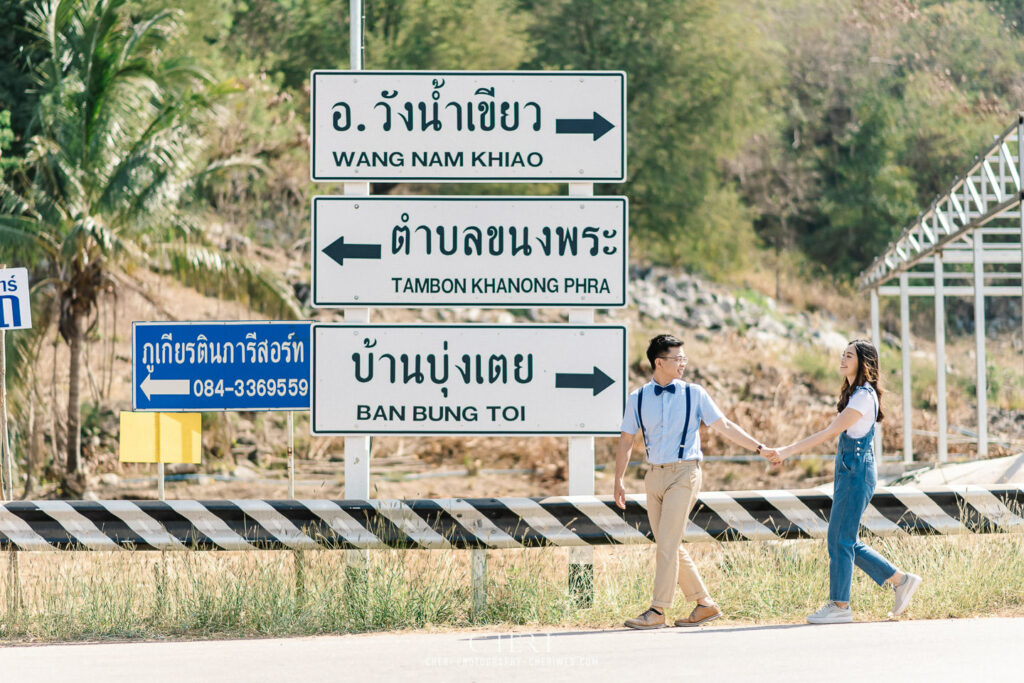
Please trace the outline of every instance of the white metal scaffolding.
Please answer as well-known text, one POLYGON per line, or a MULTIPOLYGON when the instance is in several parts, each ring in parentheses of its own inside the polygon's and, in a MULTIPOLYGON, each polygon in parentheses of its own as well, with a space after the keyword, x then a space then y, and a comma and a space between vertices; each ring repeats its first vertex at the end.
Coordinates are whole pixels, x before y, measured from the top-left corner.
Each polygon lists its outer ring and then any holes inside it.
POLYGON ((899 296, 902 346, 904 461, 913 460, 910 355, 909 296, 926 296, 934 298, 938 429, 938 460, 947 460, 946 369, 945 340, 946 296, 973 297, 974 307, 976 354, 977 456, 984 457, 988 452, 985 329, 985 297, 1009 296, 1021 298, 1024 313, 1024 226, 1021 179, 1024 175, 1024 113, 1020 114, 983 154, 975 158, 968 172, 955 180, 946 192, 938 197, 859 277, 861 289, 871 292, 871 329, 878 344, 878 296, 899 296))

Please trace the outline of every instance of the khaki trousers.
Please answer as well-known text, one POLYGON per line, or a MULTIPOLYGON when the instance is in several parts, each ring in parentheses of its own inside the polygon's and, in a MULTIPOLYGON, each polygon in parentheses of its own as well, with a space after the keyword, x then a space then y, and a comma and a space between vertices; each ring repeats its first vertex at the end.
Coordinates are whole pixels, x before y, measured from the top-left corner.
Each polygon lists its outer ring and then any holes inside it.
POLYGON ((702 477, 699 461, 679 461, 663 465, 651 465, 645 477, 648 517, 657 544, 656 567, 652 605, 663 609, 671 607, 677 582, 688 601, 696 601, 710 596, 690 555, 681 545, 690 512, 696 502, 700 489, 702 477))

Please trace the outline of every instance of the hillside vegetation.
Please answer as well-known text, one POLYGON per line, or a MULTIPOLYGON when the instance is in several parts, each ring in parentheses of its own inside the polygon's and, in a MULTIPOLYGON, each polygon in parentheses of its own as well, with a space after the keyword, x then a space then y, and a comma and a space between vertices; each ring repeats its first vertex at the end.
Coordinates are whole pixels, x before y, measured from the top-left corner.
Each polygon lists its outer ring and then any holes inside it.
MULTIPOLYGON (((866 310, 852 283, 856 274, 1024 108, 1024 3, 1017 0, 365 0, 365 66, 370 69, 611 69, 628 73, 629 182, 596 187, 597 194, 624 194, 630 198, 631 255, 636 265, 690 273, 762 305, 760 318, 780 320, 784 330, 805 311, 840 335, 865 334, 866 310)), ((98 471, 113 453, 100 437, 102 416, 126 406, 126 343, 131 319, 174 317, 332 316, 308 308, 310 198, 340 189, 309 182, 309 70, 348 67, 348 6, 335 0, 71 0, 47 3, 0 0, 0 260, 32 270, 34 331, 7 336, 15 450, 41 479, 55 481, 61 472, 98 471), (173 288, 176 280, 192 288, 187 295, 173 288), (193 295, 203 306, 182 307, 193 295)), ((630 310, 634 339, 668 324, 698 335, 706 350, 748 354, 761 366, 732 362, 702 373, 741 402, 771 400, 774 413, 744 414, 755 426, 828 415, 832 387, 827 348, 777 334, 786 351, 763 345, 742 321, 715 331, 700 330, 702 317, 664 319, 630 310), (792 385, 796 398, 780 403, 778 387, 792 385)), ((1008 319, 1005 348, 995 353, 993 410, 1020 411, 1019 300, 999 310, 1008 319)), ((479 185, 374 184, 373 193, 561 194, 566 188, 551 184, 479 185)), ((227 417, 216 417, 221 458, 236 445, 227 417)), ((928 411, 935 398, 916 388, 915 406, 928 411)), ((970 404, 958 398, 952 404, 967 420, 970 404)), ((883 358, 892 369, 898 356, 888 347, 883 358)), ((954 388, 969 397, 967 374, 954 388)), ((64 492, 82 492, 84 474, 64 492)), ((894 329, 892 311, 882 311, 887 328, 894 329)), ((412 310, 387 316, 420 317, 412 310)))
MULTIPOLYGON (((598 192, 628 194, 636 255, 718 275, 765 261, 764 246, 841 279, 856 273, 1024 107, 1024 6, 1019 1, 925 0, 614 0, 366 0, 365 60, 367 69, 614 69, 628 72, 629 183, 600 187, 598 192)), ((208 160, 244 155, 261 160, 264 166, 225 174, 200 187, 200 196, 224 229, 264 243, 287 245, 306 236, 310 196, 316 189, 308 180, 308 72, 316 68, 348 68, 348 5, 331 0, 160 0, 135 0, 118 10, 125 22, 172 10, 167 43, 148 60, 189 60, 211 77, 194 90, 228 89, 200 130, 208 160)), ((0 122, 0 143, 9 180, 29 151, 42 123, 32 117, 39 104, 38 72, 48 58, 25 21, 32 3, 2 0, 0 13, 5 29, 0 37, 0 110, 11 114, 0 122)), ((557 186, 415 187, 403 191, 554 193, 557 186)), ((377 186, 375 193, 394 192, 394 186, 377 186)))

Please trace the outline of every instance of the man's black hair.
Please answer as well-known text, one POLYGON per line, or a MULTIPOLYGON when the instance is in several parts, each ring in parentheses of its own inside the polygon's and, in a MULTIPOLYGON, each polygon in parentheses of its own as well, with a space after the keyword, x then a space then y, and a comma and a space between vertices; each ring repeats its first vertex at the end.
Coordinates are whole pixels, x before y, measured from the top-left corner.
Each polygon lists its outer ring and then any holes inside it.
POLYGON ((656 336, 650 340, 646 355, 653 369, 655 366, 655 358, 665 355, 665 352, 674 347, 682 347, 685 343, 674 335, 662 334, 656 336))

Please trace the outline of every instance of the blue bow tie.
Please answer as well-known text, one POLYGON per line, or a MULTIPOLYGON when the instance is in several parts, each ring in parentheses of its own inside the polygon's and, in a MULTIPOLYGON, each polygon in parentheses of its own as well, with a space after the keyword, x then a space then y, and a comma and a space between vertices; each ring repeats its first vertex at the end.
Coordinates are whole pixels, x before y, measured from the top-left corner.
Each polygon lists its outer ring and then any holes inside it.
POLYGON ((659 396, 662 392, 675 393, 675 387, 674 383, 670 383, 669 385, 663 386, 656 384, 654 388, 655 396, 659 396))

